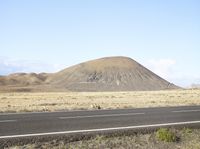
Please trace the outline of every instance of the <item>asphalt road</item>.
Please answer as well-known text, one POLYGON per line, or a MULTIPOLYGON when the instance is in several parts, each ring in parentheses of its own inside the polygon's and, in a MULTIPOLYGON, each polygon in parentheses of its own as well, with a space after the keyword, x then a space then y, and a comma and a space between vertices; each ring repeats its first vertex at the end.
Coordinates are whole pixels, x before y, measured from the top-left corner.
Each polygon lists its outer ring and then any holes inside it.
POLYGON ((42 136, 49 135, 75 133, 104 131, 129 129, 155 127, 165 126, 182 125, 190 125, 194 124, 200 126, 200 106, 186 106, 184 107, 176 107, 154 108, 126 109, 112 110, 81 111, 61 112, 54 112, 34 113, 8 114, 0 114, 0 139, 17 138, 21 137, 36 136, 42 136))

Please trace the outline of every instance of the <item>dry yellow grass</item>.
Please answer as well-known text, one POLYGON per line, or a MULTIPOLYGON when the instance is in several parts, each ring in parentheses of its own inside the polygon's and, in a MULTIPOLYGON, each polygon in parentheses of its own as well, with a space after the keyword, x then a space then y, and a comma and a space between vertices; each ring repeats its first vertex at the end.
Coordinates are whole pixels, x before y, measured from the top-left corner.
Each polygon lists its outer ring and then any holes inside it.
POLYGON ((0 112, 18 112, 41 111, 52 111, 63 110, 90 109, 94 109, 99 106, 103 109, 131 108, 147 107, 170 106, 196 105, 200 105, 200 90, 172 90, 170 91, 148 91, 126 92, 55 92, 33 93, 0 93, 0 112))

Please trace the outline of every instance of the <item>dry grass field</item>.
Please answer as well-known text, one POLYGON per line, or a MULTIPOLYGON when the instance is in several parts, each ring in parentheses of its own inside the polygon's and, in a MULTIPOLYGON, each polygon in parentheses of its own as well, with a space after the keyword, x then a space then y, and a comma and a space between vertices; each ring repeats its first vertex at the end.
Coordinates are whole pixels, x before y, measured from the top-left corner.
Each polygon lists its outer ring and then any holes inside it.
POLYGON ((200 90, 171 90, 167 91, 147 91, 125 92, 52 92, 30 93, 13 92, 5 93, 0 93, 0 112, 22 112, 43 111, 50 111, 69 110, 92 109, 106 109, 129 108, 149 107, 168 106, 172 106, 195 105, 200 105, 200 90))

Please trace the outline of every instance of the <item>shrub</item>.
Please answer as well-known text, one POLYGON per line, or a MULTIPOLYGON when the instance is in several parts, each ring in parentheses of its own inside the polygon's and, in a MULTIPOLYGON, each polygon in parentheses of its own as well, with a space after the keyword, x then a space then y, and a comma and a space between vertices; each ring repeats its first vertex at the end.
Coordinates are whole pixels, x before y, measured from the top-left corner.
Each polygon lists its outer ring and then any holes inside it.
POLYGON ((184 134, 188 134, 192 133, 192 129, 188 128, 184 128, 183 131, 184 134))
POLYGON ((96 104, 94 104, 90 106, 94 109, 98 109, 98 110, 102 109, 100 105, 96 104))
POLYGON ((170 142, 176 142, 176 137, 175 133, 172 132, 168 129, 164 128, 160 128, 156 133, 156 138, 161 141, 170 142))

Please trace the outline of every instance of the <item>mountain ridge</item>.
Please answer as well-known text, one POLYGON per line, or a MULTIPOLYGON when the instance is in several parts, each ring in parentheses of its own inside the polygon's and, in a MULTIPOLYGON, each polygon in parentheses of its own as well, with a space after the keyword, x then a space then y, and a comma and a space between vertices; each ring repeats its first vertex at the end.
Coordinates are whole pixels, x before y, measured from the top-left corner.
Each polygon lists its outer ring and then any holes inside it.
POLYGON ((41 88, 42 86, 46 86, 47 90, 51 88, 52 90, 56 89, 56 90, 79 91, 139 91, 154 90, 175 89, 180 88, 162 78, 129 57, 116 56, 114 57, 106 57, 85 62, 72 66, 55 73, 50 74, 46 73, 42 73, 38 74, 34 73, 28 74, 22 73, 16 74, 12 74, 5 77, 0 77, 0 85, 9 86, 20 86, 24 87, 31 86, 41 88))

